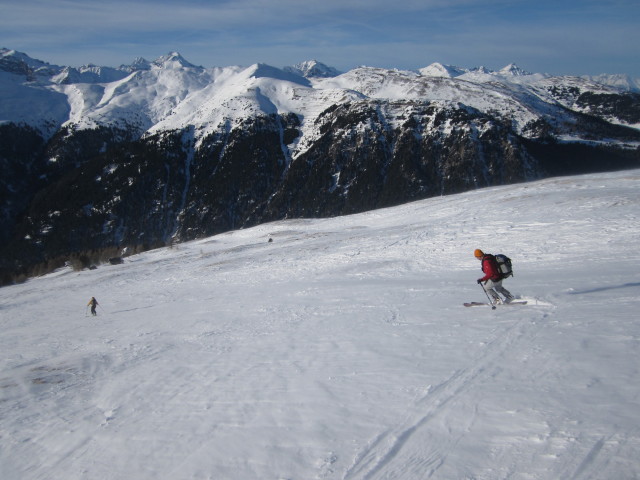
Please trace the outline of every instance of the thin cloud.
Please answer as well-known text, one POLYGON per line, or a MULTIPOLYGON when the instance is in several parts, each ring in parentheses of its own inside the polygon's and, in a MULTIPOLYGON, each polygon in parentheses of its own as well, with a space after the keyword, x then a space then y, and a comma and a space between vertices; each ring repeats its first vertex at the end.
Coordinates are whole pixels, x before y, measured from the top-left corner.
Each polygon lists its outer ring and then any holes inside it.
POLYGON ((234 28, 255 25, 288 25, 295 26, 296 22, 314 23, 332 18, 358 18, 365 22, 370 18, 384 18, 390 15, 400 15, 408 13, 424 13, 476 4, 489 5, 497 2, 470 0, 405 0, 396 4, 383 0, 361 0, 357 1, 331 0, 301 4, 300 0, 245 0, 202 2, 194 1, 181 3, 140 1, 135 3, 122 1, 102 2, 64 0, 44 1, 34 0, 19 2, 0 2, 4 14, 0 18, 0 26, 11 29, 65 27, 72 27, 82 30, 134 29, 140 31, 188 28, 234 28))
POLYGON ((0 46, 17 49, 52 63, 77 66, 88 62, 106 65, 125 63, 140 55, 150 59, 177 49, 191 62, 207 66, 266 62, 281 66, 314 57, 343 70, 362 64, 387 67, 419 68, 433 61, 471 66, 480 64, 500 66, 513 61, 530 70, 563 73, 561 56, 574 73, 601 73, 605 67, 640 75, 638 20, 640 16, 640 3, 636 0, 566 0, 406 0, 399 2, 384 0, 324 0, 320 2, 301 2, 297 0, 190 0, 180 3, 166 0, 131 2, 122 1, 27 0, 18 2, 0 1, 0 46))

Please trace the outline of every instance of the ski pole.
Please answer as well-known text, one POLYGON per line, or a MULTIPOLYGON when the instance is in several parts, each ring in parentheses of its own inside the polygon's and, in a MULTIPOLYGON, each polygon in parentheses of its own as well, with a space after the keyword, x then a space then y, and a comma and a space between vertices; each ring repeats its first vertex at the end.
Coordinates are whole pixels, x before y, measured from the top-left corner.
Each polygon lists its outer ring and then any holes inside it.
POLYGON ((489 301, 490 306, 491 304, 492 310, 493 310, 497 309, 490 297, 483 284, 481 283, 478 284, 482 287, 482 288, 489 301))

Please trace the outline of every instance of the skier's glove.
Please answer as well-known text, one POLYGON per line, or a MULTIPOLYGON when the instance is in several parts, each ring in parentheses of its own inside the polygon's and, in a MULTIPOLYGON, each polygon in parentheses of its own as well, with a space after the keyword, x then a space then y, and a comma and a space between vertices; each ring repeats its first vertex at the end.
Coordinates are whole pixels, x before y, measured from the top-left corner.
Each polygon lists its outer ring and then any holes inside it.
POLYGON ((482 284, 482 279, 478 279, 477 282, 478 284, 482 284))

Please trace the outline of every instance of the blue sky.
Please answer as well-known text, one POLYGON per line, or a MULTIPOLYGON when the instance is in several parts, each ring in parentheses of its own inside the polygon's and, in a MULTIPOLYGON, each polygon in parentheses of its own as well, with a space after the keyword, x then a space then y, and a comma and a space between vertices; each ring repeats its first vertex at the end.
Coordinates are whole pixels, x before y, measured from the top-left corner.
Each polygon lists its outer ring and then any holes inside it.
POLYGON ((486 66, 495 70, 514 62, 527 71, 560 74, 626 73, 640 78, 640 0, 319 0, 187 0, 177 1, 155 0, 124 1, 120 0, 0 0, 0 46, 21 51, 31 56, 54 64, 76 66, 90 63, 111 66, 131 63, 136 56, 152 60, 171 51, 178 51, 190 62, 207 67, 251 64, 261 62, 280 67, 314 59, 344 71, 360 65, 414 70, 436 62, 464 67, 486 66))

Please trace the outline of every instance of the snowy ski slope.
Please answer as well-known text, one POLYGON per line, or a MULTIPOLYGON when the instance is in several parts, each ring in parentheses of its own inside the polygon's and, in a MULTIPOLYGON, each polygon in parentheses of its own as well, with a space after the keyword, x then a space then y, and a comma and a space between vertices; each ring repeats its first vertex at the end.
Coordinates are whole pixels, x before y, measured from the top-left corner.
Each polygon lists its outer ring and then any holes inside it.
POLYGON ((65 269, 0 291, 0 476, 3 480, 148 479, 404 479, 635 479, 640 472, 640 170, 549 179, 533 183, 485 189, 352 216, 320 220, 287 220, 128 257, 124 264, 80 272, 65 269), (514 294, 530 301, 527 306, 463 308, 462 302, 486 298, 475 281, 480 275, 473 249, 506 253, 514 260, 515 276, 504 283, 514 294), (97 318, 86 314, 86 304, 93 295, 100 301, 97 318))

